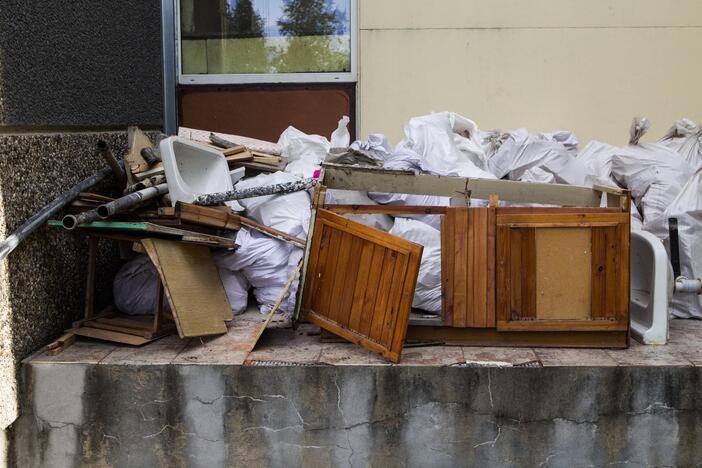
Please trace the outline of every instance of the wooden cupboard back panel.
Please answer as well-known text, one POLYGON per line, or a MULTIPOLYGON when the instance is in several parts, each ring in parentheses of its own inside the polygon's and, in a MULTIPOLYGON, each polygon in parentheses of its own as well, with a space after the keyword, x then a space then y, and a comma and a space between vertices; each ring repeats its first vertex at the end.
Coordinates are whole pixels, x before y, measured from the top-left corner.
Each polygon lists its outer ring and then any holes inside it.
POLYGON ((442 263, 442 286, 443 304, 442 317, 446 325, 456 327, 473 327, 482 328, 495 326, 494 295, 494 208, 448 208, 442 219, 441 233, 442 263))
POLYGON ((497 211, 497 328, 504 331, 599 330, 626 330, 628 326, 629 282, 629 213, 506 214, 502 215, 497 211))
POLYGON ((423 248, 419 245, 352 221, 322 209, 318 209, 314 229, 302 304, 302 309, 307 319, 325 329, 380 354, 395 362, 399 360, 405 336, 423 248))

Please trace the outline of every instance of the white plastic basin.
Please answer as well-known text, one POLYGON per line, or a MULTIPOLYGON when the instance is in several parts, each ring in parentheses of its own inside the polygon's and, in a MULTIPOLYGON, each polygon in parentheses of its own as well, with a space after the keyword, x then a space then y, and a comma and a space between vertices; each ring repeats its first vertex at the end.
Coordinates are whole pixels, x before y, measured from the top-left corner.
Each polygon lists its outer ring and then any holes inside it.
POLYGON ((672 297, 673 273, 663 244, 655 235, 644 231, 632 231, 630 239, 630 299, 631 335, 637 341, 644 344, 666 344, 668 337, 668 305, 672 297))
POLYGON ((215 150, 179 137, 170 137, 160 141, 160 150, 170 196, 173 206, 177 201, 192 202, 198 195, 228 191, 233 189, 232 179, 226 159, 221 153, 215 150))

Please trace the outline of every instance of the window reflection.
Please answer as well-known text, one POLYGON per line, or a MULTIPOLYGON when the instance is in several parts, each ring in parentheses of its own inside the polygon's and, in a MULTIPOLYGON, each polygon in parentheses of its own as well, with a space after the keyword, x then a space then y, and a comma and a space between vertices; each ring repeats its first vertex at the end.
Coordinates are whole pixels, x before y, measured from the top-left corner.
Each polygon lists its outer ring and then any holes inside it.
POLYGON ((350 72, 350 0, 181 0, 181 50, 182 70, 183 74, 224 74, 318 72, 350 72))

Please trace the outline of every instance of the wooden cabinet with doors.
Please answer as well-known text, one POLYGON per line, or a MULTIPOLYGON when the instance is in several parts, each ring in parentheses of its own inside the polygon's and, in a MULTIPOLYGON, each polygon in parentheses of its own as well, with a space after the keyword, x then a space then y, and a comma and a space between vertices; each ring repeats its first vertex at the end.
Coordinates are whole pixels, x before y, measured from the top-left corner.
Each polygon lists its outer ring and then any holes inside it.
POLYGON ((311 231, 306 256, 300 310, 304 317, 325 329, 398 362, 404 338, 470 345, 605 347, 628 346, 629 308, 629 194, 623 190, 605 187, 594 188, 409 174, 402 171, 327 165, 315 194, 311 231), (441 218, 441 247, 442 309, 439 317, 412 320, 411 304, 423 248, 403 239, 344 218, 347 213, 382 213, 392 215, 435 215, 441 218), (325 188, 457 197, 465 206, 457 207, 325 205, 325 188), (497 200, 525 203, 563 205, 559 207, 498 207, 497 200), (471 207, 469 198, 491 199, 489 206, 471 207), (607 199, 607 207, 599 207, 602 199, 607 199))

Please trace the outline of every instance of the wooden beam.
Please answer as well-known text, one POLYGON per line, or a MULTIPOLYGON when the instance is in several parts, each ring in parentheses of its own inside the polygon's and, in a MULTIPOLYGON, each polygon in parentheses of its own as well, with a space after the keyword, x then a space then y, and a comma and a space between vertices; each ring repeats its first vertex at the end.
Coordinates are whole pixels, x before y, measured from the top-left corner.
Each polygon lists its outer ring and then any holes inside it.
POLYGON ((487 199, 492 195, 498 195, 500 200, 525 203, 535 203, 567 206, 600 207, 601 192, 588 187, 554 184, 532 183, 502 180, 439 176, 424 174, 414 175, 407 172, 373 168, 354 167, 325 163, 323 183, 329 189, 352 190, 374 192, 417 194, 450 197, 462 197, 467 195, 472 198, 487 199))

